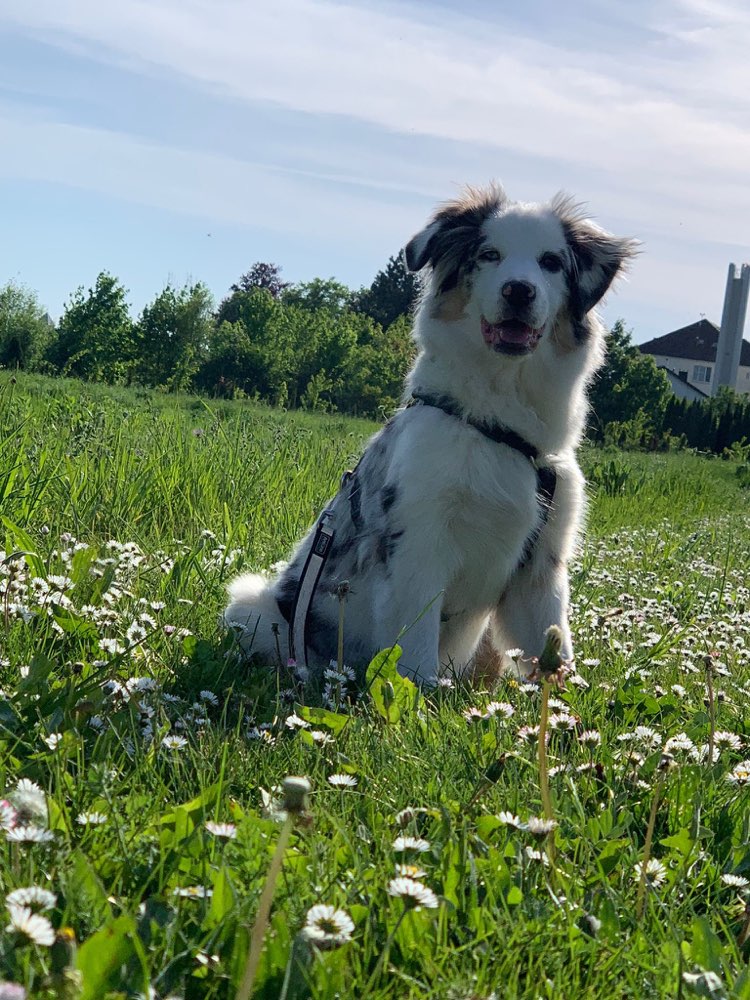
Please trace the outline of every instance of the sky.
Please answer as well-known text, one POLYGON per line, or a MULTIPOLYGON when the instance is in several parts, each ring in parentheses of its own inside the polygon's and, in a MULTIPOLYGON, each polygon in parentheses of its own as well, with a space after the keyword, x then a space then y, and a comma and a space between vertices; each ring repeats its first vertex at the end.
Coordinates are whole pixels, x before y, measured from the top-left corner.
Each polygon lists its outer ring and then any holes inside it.
POLYGON ((701 318, 720 322, 728 265, 750 259, 750 6, 743 0, 524 0, 523 4, 483 0, 399 2, 327 0, 2 0, 0 15, 0 285, 11 279, 30 288, 55 319, 78 286, 89 288, 103 269, 123 281, 134 316, 167 285, 203 280, 217 299, 257 260, 276 262, 288 282, 334 277, 353 288, 370 284, 377 271, 421 228, 438 202, 455 196, 463 185, 499 180, 516 201, 545 201, 561 189, 573 194, 605 229, 640 240, 642 252, 602 309, 606 322, 622 317, 639 343, 701 318))

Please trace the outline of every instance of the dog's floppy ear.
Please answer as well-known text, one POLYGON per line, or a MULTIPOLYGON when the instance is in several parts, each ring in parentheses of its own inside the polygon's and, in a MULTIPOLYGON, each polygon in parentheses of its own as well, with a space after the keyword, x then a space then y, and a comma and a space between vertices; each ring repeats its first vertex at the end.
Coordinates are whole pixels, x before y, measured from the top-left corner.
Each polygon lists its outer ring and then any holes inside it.
POLYGON ((431 244, 441 227, 443 222, 435 219, 409 241, 404 249, 405 262, 409 271, 414 272, 422 270, 431 259, 431 244))
POLYGON ((624 269, 637 252, 638 244, 635 240, 613 236, 585 216, 581 207, 575 204, 567 196, 558 196, 553 202, 553 209, 562 223, 571 255, 570 283, 571 305, 575 318, 580 319, 601 300, 614 280, 624 269))
POLYGON ((455 284, 459 269, 471 256, 481 241, 481 226, 488 217, 500 211, 506 202, 506 197, 500 185, 492 184, 485 188, 466 187, 458 199, 442 204, 427 225, 409 241, 404 250, 405 261, 410 271, 419 271, 429 265, 438 270, 440 281, 440 291, 445 291, 455 284))

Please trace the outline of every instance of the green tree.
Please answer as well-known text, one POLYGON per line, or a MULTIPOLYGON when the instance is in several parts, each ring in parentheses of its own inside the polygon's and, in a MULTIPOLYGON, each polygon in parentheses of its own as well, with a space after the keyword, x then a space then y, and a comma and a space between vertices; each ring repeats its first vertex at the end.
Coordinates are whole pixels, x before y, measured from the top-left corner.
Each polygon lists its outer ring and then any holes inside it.
POLYGON ((176 391, 184 391, 190 388, 203 360, 208 354, 213 324, 211 294, 203 284, 197 283, 177 290, 169 285, 143 311, 137 325, 138 353, 138 376, 147 384, 164 387, 176 391))
POLYGON ((289 283, 281 280, 281 267, 273 263, 257 262, 252 265, 249 271, 240 276, 237 282, 230 286, 230 295, 221 302, 217 311, 216 319, 219 324, 225 321, 230 322, 236 322, 240 319, 239 312, 244 296, 259 290, 266 292, 275 300, 280 300, 285 290, 289 288, 289 283))
POLYGON ((652 357, 641 353, 631 340, 631 332, 626 330, 622 320, 618 320, 607 337, 607 356, 605 365, 595 378, 589 394, 591 409, 589 425, 592 436, 602 441, 607 424, 624 423, 637 419, 641 413, 645 420, 644 426, 652 432, 661 430, 664 413, 672 392, 666 374, 657 368, 652 357))
POLYGON ((293 306, 310 311, 328 310, 338 315, 348 308, 352 299, 352 292, 348 287, 332 278, 328 279, 316 278, 310 281, 290 285, 282 292, 281 299, 284 305, 293 306))
POLYGON ((411 333, 411 319, 403 314, 385 330, 366 316, 358 316, 357 350, 351 354, 348 365, 343 375, 336 399, 339 408, 353 414, 379 419, 389 415, 397 406, 402 395, 404 377, 414 358, 416 349, 411 333))
POLYGON ((409 314, 413 307, 419 287, 419 280, 416 275, 408 271, 402 253, 390 257, 385 269, 378 272, 369 289, 361 289, 355 298, 353 308, 368 315, 385 330, 401 316, 409 314))
POLYGON ((0 366, 30 370, 34 370, 40 367, 54 336, 54 325, 38 301, 35 293, 11 281, 0 287, 0 366))
POLYGON ((132 378, 137 362, 137 348, 134 326, 130 318, 126 297, 127 292, 118 279, 106 272, 101 272, 97 277, 95 287, 86 293, 80 286, 66 306, 58 328, 58 336, 52 351, 53 359, 61 371, 89 379, 112 383, 129 382, 132 378))

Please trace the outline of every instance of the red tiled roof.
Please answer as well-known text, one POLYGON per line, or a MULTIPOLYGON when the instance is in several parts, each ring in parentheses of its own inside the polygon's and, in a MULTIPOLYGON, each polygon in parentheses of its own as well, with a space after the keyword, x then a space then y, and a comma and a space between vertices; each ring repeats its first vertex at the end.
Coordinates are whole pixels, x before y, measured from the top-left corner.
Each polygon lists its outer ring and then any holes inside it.
MULTIPOLYGON (((705 319, 696 322, 660 337, 655 338, 638 346, 642 353, 673 358, 682 358, 694 361, 715 363, 719 331, 719 326, 705 319)), ((750 367, 750 342, 743 339, 741 348, 740 365, 750 367)))

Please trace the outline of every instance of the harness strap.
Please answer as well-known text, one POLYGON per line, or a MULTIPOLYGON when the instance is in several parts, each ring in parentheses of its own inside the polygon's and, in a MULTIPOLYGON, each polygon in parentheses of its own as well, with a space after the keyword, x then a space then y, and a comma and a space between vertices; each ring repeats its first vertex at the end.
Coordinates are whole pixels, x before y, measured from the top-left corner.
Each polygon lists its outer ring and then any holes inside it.
POLYGON ((494 442, 507 445, 526 457, 533 466, 536 476, 536 490, 540 513, 541 521, 525 541, 521 558, 515 572, 524 567, 531 559, 535 545, 543 528, 547 522, 553 504, 557 480, 556 470, 550 466, 537 466, 539 455, 538 449, 516 432, 502 424, 495 422, 489 423, 464 416, 458 402, 451 397, 443 395, 439 396, 424 392, 414 392, 406 404, 407 408, 420 404, 435 407, 449 415, 462 420, 494 442))
POLYGON ((522 454, 534 464, 539 456, 538 449, 516 432, 500 423, 480 421, 464 415, 458 402, 448 396, 442 395, 438 396, 423 392, 414 392, 407 404, 407 408, 420 403, 440 409, 447 414, 458 418, 464 421, 494 442, 507 445, 522 454))
POLYGON ((330 551, 334 535, 331 525, 332 511, 326 509, 320 517, 315 534, 298 582, 289 620, 289 655, 294 660, 300 654, 303 666, 307 666, 307 653, 305 637, 307 618, 317 584, 324 565, 330 551))

